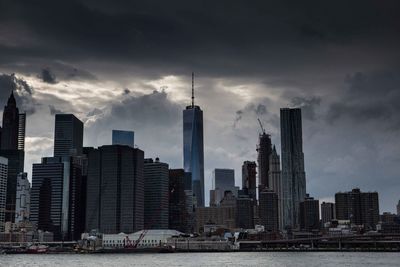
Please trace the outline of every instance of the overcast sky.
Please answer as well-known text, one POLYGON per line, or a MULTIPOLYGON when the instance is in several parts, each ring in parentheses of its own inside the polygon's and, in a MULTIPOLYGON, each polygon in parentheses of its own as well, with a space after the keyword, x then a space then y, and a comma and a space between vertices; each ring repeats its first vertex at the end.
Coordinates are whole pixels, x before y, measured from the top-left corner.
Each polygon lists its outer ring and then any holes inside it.
POLYGON ((279 108, 284 107, 303 107, 303 130, 307 191, 320 200, 333 200, 334 193, 358 187, 365 191, 379 191, 380 211, 394 211, 400 196, 400 4, 399 0, 307 1, 114 1, 87 0, 75 1, 36 1, 2 0, 0 4, 0 106, 4 105, 12 87, 16 90, 20 109, 27 111, 26 170, 31 174, 32 162, 39 162, 41 157, 52 155, 55 112, 73 113, 85 123, 84 146, 98 146, 111 143, 111 129, 135 130, 135 144, 145 151, 146 157, 159 157, 173 168, 182 168, 182 111, 190 102, 191 71, 195 72, 196 104, 200 105, 204 113, 205 166, 206 192, 210 188, 211 173, 213 168, 235 168, 237 186, 241 184, 241 163, 246 160, 256 160, 256 146, 260 129, 256 118, 261 120, 280 152, 279 108))

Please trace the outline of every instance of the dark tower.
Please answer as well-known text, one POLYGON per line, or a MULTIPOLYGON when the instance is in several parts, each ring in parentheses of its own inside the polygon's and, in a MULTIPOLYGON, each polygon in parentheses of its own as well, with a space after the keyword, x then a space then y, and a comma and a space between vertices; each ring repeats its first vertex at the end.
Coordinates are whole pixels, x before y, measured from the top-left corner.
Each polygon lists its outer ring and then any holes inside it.
POLYGON ((259 192, 260 192, 265 188, 269 188, 269 181, 268 177, 269 171, 269 162, 270 156, 272 152, 271 145, 272 147, 271 141, 271 137, 267 134, 264 132, 259 135, 259 143, 257 147, 258 156, 257 161, 258 161, 259 187, 259 192))
POLYGON ((17 150, 18 148, 19 121, 19 111, 16 105, 16 101, 13 92, 12 92, 8 100, 7 104, 4 108, 2 126, 1 150, 17 150))
POLYGON ((6 203, 6 211, 5 222, 9 221, 14 222, 15 218, 15 204, 16 198, 17 178, 18 174, 24 171, 24 150, 25 128, 25 122, 26 114, 20 114, 16 104, 16 100, 12 91, 7 103, 7 104, 4 108, 2 126, 0 155, 8 159, 8 169, 6 203))
POLYGON ((282 188, 283 222, 283 227, 299 228, 300 224, 300 220, 299 218, 300 212, 299 208, 300 202, 304 201, 306 193, 306 180, 304 166, 304 160, 302 136, 302 129, 301 108, 296 108, 292 109, 288 108, 282 108, 280 111, 281 137, 282 172, 282 188))
POLYGON ((83 122, 81 121, 72 114, 56 114, 55 119, 55 124, 54 147, 54 157, 71 156, 76 156, 82 154, 83 146, 83 122))

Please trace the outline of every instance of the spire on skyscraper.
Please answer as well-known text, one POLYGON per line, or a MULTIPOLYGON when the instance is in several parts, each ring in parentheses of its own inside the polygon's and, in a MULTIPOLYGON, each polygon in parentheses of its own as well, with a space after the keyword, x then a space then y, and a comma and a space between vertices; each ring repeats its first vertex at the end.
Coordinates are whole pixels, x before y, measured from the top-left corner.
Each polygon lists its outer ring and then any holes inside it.
POLYGON ((12 90, 9 98, 7 104, 8 105, 16 106, 16 102, 13 92, 15 90, 12 90))

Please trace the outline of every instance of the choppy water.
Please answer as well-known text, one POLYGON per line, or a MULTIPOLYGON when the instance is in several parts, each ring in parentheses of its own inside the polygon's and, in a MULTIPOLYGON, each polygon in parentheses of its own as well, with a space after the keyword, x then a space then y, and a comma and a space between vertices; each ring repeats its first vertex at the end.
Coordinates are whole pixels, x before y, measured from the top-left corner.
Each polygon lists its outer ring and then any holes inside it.
POLYGON ((63 266, 67 267, 80 266, 105 266, 109 267, 114 266, 163 266, 167 267, 172 266, 270 266, 274 267, 289 266, 374 266, 400 266, 400 253, 373 253, 361 252, 357 253, 347 252, 340 253, 336 252, 238 252, 234 253, 184 253, 162 254, 112 254, 90 255, 65 254, 51 255, 0 255, 0 266, 37 266, 44 267, 63 266))

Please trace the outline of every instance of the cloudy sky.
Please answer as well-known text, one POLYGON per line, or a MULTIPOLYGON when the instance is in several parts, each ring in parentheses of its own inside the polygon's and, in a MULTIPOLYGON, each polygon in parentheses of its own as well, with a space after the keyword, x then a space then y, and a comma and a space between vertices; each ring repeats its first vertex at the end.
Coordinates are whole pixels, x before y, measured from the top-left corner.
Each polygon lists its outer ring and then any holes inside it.
POLYGON ((135 144, 150 157, 158 156, 172 167, 182 167, 182 111, 190 102, 190 72, 195 71, 196 102, 204 110, 206 183, 209 190, 212 168, 235 168, 237 185, 241 181, 241 165, 244 160, 256 160, 256 143, 260 131, 257 118, 261 120, 280 151, 279 108, 284 107, 302 107, 305 161, 308 193, 322 200, 332 200, 335 192, 350 190, 354 187, 379 192, 381 211, 393 211, 400 196, 400 48, 400 2, 396 0, 310 1, 121 1, 78 0, 62 1, 36 1, 4 0, 0 3, 0 105, 4 105, 11 89, 16 89, 20 109, 27 111, 26 169, 30 174, 33 162, 39 162, 42 156, 52 156, 55 112, 73 113, 85 123, 85 145, 93 147, 111 143, 111 129, 135 130, 135 144))

